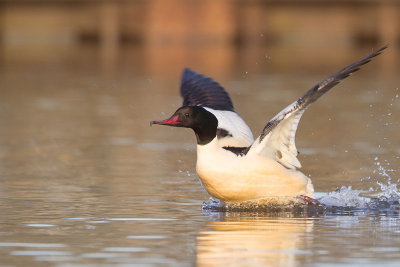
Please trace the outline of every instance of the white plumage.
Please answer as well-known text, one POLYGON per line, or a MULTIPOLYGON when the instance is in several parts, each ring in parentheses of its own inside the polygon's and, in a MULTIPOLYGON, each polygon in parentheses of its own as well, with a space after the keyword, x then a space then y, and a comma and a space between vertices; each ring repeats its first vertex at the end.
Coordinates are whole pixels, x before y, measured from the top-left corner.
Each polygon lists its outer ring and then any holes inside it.
POLYGON ((254 138, 252 133, 250 129, 244 121, 236 112, 215 110, 211 108, 203 107, 208 111, 215 115, 218 121, 218 128, 226 130, 231 136, 224 137, 219 139, 218 142, 221 147, 248 147, 254 142, 254 138))
POLYGON ((305 110, 303 109, 295 109, 297 102, 296 101, 276 115, 271 121, 279 120, 281 121, 272 131, 267 134, 260 143, 261 136, 257 138, 250 150, 249 153, 256 153, 273 159, 290 169, 301 168, 301 164, 297 158, 298 152, 295 143, 295 134, 301 117, 305 110))

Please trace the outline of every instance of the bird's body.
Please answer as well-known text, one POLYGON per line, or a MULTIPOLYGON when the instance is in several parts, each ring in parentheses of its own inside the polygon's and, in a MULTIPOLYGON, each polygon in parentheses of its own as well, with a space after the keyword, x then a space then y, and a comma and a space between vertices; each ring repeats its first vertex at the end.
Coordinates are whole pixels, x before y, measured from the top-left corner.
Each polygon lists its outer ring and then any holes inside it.
POLYGON ((207 144, 197 146, 197 157, 196 170, 205 188, 209 194, 225 202, 240 202, 250 200, 255 200, 280 197, 304 196, 313 197, 314 190, 310 179, 299 171, 286 168, 272 158, 260 156, 259 154, 250 152, 243 156, 237 155, 219 146, 217 138, 207 144))
POLYGON ((314 190, 311 180, 301 172, 296 169, 302 167, 297 157, 298 153, 295 143, 295 135, 300 118, 308 106, 333 87, 383 51, 386 46, 351 64, 328 77, 310 89, 300 98, 288 106, 271 119, 266 125, 258 138, 255 141, 249 128, 243 120, 234 110, 232 102, 226 91, 217 83, 211 79, 186 68, 182 76, 181 93, 184 100, 183 105, 169 119, 150 122, 156 124, 190 128, 194 130, 197 140, 197 157, 196 170, 205 188, 210 195, 227 203, 262 200, 302 196, 312 198, 314 190))

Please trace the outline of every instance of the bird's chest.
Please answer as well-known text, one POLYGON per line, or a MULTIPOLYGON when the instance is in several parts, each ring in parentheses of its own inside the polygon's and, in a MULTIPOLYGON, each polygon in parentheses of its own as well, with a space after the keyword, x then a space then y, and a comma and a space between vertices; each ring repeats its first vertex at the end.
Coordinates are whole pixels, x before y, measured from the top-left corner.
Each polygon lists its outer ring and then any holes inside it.
POLYGON ((202 147, 201 149, 198 149, 197 154, 196 170, 203 184, 206 188, 209 193, 215 196, 219 194, 216 192, 227 186, 226 185, 227 181, 234 179, 234 177, 238 175, 240 168, 241 163, 239 158, 234 154, 221 148, 214 148, 216 149, 202 147))
POLYGON ((213 151, 213 153, 201 152, 197 154, 196 170, 202 179, 212 178, 213 179, 217 179, 214 177, 220 177, 221 175, 225 176, 226 175, 231 175, 237 171, 239 167, 240 163, 236 155, 228 151, 213 151))

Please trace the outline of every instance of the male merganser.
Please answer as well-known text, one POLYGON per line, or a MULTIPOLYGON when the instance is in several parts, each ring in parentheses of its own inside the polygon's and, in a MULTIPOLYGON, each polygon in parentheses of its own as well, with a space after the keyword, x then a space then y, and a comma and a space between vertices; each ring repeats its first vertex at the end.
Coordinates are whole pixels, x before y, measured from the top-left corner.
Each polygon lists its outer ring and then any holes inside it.
POLYGON ((205 188, 210 195, 226 203, 234 203, 248 201, 252 201, 303 196, 306 200, 312 199, 314 190, 311 180, 295 168, 300 168, 301 164, 297 158, 298 152, 295 145, 295 135, 298 124, 302 115, 308 106, 329 90, 387 48, 385 46, 336 72, 311 88, 300 98, 281 111, 267 123, 260 135, 255 141, 249 128, 243 120, 234 110, 232 102, 224 88, 210 78, 204 76, 186 68, 183 73, 180 91, 183 98, 183 105, 170 118, 159 121, 152 121, 151 124, 155 124, 189 128, 193 129, 197 139, 197 157, 196 170, 205 188))

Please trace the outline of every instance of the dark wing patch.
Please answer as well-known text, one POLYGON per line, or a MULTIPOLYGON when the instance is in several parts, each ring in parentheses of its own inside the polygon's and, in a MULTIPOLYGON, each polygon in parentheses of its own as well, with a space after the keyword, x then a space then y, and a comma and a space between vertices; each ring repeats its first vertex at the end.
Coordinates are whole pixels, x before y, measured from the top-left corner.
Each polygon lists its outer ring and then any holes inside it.
POLYGON ((247 154, 251 147, 251 146, 247 147, 223 147, 223 149, 227 150, 237 155, 238 156, 243 156, 247 154))
POLYGON ((217 132, 216 132, 218 139, 220 139, 226 137, 233 137, 233 136, 230 132, 225 129, 221 128, 217 128, 217 132))
POLYGON ((216 110, 235 111, 231 100, 228 94, 221 85, 216 82, 210 78, 196 72, 188 68, 185 68, 182 77, 180 92, 183 99, 183 106, 196 106, 198 105, 211 108, 216 110))
POLYGON ((302 113, 308 106, 308 105, 314 102, 325 93, 339 83, 339 82, 360 69, 360 67, 370 62, 372 58, 378 56, 382 51, 389 46, 384 46, 378 50, 345 67, 325 79, 310 89, 299 99, 291 105, 277 114, 274 118, 270 120, 264 128, 259 138, 260 144, 266 135, 267 136, 280 122, 293 114, 301 111, 302 113))

